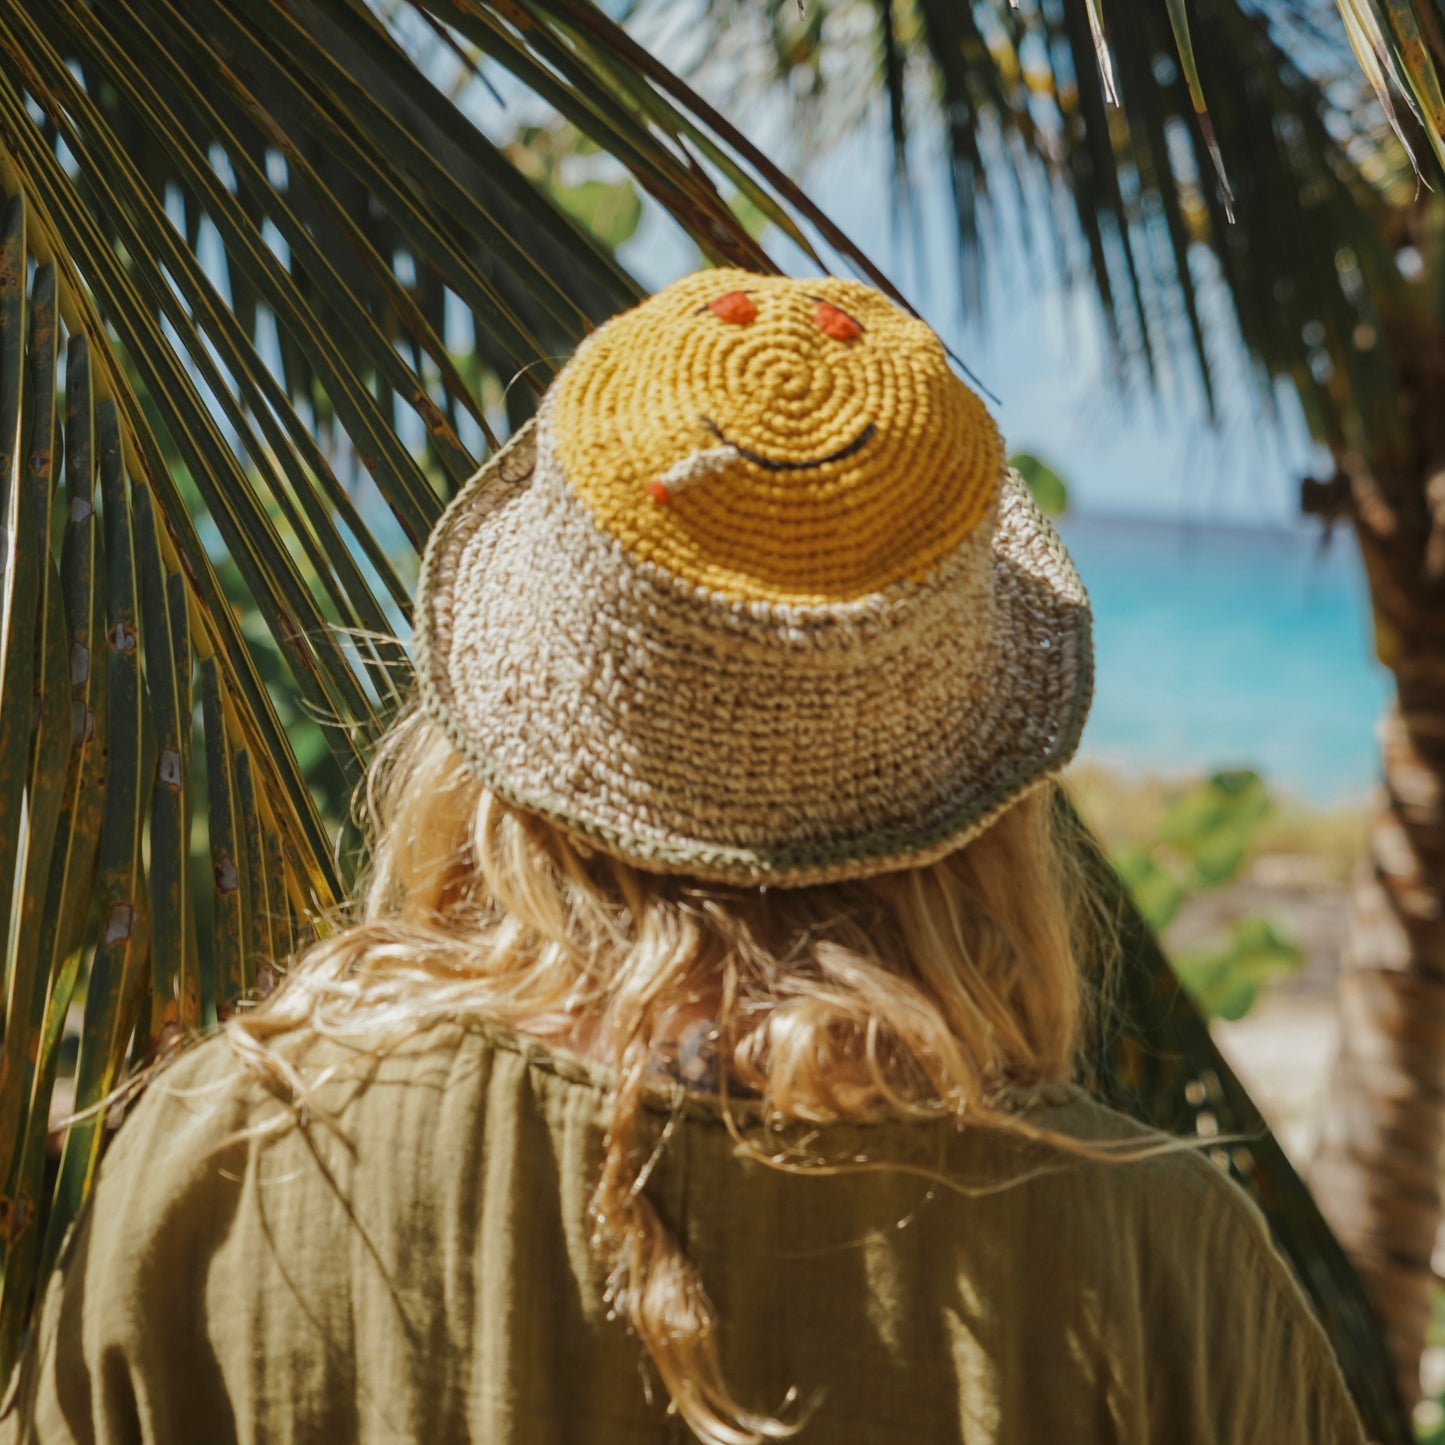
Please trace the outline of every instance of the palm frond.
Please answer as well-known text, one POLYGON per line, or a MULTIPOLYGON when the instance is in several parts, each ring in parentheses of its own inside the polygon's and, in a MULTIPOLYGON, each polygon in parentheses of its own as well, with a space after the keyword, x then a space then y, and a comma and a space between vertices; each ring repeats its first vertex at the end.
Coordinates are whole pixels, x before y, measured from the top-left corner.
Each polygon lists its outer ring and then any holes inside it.
MULTIPOLYGON (((895 153, 926 111, 949 161, 966 301, 981 315, 989 292, 983 273, 1000 253, 1015 258, 1014 226, 1046 219, 1049 234, 1064 238, 1064 280, 1083 272, 1096 296, 1122 390, 1139 375, 1169 392, 1198 385, 1208 409, 1217 405, 1221 366, 1242 340, 1263 399, 1279 381, 1295 389, 1318 432, 1360 447, 1388 441, 1397 430, 1390 359, 1380 342, 1389 312, 1412 303, 1385 218, 1416 189, 1403 147, 1374 107, 1333 0, 1220 0, 1205 9, 1186 0, 1018 0, 959 6, 928 0, 873 0, 879 22, 874 74, 887 95, 895 153)), ((756 7, 773 17, 779 71, 793 64, 787 0, 709 0, 718 32, 744 27, 756 7)), ((814 18, 823 38, 857 36, 850 0, 819 0, 814 18)), ((815 86, 810 104, 848 109, 859 81, 854 67, 843 99, 815 86)), ((1435 0, 1400 0, 1428 40, 1435 0)), ((1381 75, 1406 75, 1403 53, 1396 44, 1381 75)), ((1400 133, 1419 131, 1411 114, 1394 113, 1400 133)), ((1367 0, 1343 1, 1368 12, 1367 0)))
POLYGON ((1445 63, 1445 36, 1441 36, 1445 13, 1437 0, 1341 0, 1342 15, 1351 10, 1357 26, 1365 34, 1379 66, 1405 95, 1419 119, 1438 161, 1445 167, 1445 100, 1438 68, 1445 63))
MULTIPOLYGON (((335 809, 408 685, 409 561, 445 505, 590 326, 642 294, 614 258, 428 78, 406 32, 356 0, 176 5, 169 0, 0 5, 0 181, 7 198, 0 244, 0 479, 6 561, 0 611, 0 936, 8 939, 0 1065, 0 1374, 13 1358, 38 1283, 91 1187, 115 1084, 167 1039, 200 1031, 267 986, 273 967, 344 899, 348 862, 336 852, 335 809), (68 1024, 82 1011, 71 1124, 57 1162, 46 1151, 68 1024)), ((772 263, 722 195, 735 190, 806 250, 822 234, 864 269, 868 261, 723 121, 589 7, 440 1, 408 10, 553 107, 614 158, 708 256, 768 269, 772 263)))

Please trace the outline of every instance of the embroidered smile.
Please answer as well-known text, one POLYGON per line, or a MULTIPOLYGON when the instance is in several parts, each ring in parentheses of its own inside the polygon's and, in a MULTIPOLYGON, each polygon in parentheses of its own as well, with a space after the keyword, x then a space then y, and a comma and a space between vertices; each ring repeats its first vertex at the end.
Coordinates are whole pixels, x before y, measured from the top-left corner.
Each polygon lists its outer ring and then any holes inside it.
POLYGON ((766 457, 730 440, 716 423, 706 416, 701 416, 700 420, 703 426, 721 442, 739 456, 768 470, 781 471, 803 470, 843 460, 857 453, 875 435, 876 426, 870 421, 853 440, 834 452, 815 458, 800 460, 780 460, 766 457))
POLYGON ((770 471, 798 471, 822 466, 843 460, 855 454, 875 435, 876 427, 870 421, 851 442, 832 452, 815 458, 796 460, 781 460, 767 457, 735 443, 708 417, 700 416, 699 421, 722 445, 690 453, 663 473, 646 484, 646 491, 653 501, 661 505, 669 504, 677 493, 723 471, 740 457, 770 471))

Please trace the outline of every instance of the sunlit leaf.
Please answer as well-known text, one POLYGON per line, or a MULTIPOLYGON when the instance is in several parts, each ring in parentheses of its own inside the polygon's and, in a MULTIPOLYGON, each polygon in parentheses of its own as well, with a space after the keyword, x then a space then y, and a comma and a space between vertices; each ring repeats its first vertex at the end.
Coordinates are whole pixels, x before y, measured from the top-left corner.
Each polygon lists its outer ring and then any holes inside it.
POLYGON ((1221 948, 1184 953, 1174 958, 1175 969, 1199 1010, 1207 1018, 1237 1020, 1250 1011, 1263 987, 1297 972, 1304 964, 1304 955, 1298 944, 1264 916, 1252 915, 1233 923, 1227 944, 1221 948))
POLYGON ((1068 492, 1065 482, 1056 471, 1031 453, 1016 453, 1009 458, 1009 465, 1017 471, 1027 485, 1036 504, 1045 516, 1054 517, 1062 515, 1068 508, 1068 492))

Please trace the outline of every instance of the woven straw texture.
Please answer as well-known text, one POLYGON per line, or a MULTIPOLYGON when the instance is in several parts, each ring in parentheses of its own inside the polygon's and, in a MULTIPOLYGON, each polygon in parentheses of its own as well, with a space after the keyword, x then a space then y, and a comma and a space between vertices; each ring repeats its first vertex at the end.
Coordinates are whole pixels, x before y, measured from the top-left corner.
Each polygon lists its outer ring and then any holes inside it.
POLYGON ((598 330, 562 372, 537 416, 458 496, 427 545, 417 606, 422 700, 481 778, 502 796, 643 867, 721 881, 793 886, 922 863, 961 845, 1024 792, 1058 771, 1075 750, 1090 698, 1092 659, 1087 598, 1063 548, 1003 459, 1002 442, 980 401, 952 375, 934 334, 862 285, 832 280, 798 282, 716 270, 688 278, 598 330))

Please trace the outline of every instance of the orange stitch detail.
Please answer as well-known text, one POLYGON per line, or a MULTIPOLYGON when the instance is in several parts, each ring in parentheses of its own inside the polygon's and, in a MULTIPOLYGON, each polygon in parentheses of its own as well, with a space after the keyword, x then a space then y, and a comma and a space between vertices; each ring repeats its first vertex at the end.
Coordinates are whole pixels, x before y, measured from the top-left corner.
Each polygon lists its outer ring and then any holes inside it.
POLYGON ((858 322, 845 312, 825 301, 818 304, 814 317, 815 323, 822 332, 832 338, 841 341, 855 340, 861 333, 861 328, 858 322))
POLYGON ((731 291, 707 303, 708 307, 719 319, 733 324, 746 325, 755 320, 757 315, 757 306, 743 291, 731 291))

